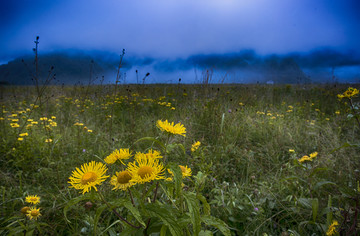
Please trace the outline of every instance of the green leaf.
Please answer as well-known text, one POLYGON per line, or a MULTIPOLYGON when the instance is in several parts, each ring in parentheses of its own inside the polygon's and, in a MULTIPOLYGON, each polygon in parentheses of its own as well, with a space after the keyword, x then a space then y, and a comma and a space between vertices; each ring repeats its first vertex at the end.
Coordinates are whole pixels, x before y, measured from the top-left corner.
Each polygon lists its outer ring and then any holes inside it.
POLYGON ((142 218, 140 213, 138 209, 132 205, 132 204, 129 200, 125 199, 120 199, 110 202, 111 206, 115 208, 116 207, 124 207, 130 211, 131 213, 135 218, 142 226, 146 227, 146 225, 142 218))
POLYGON ((336 185, 334 182, 328 181, 321 181, 315 184, 317 185, 314 186, 314 190, 317 190, 315 191, 320 190, 318 189, 324 185, 329 184, 337 186, 336 185))
POLYGON ((197 194, 197 198, 202 202, 203 206, 203 210, 205 215, 210 215, 210 206, 206 199, 203 195, 199 194, 197 194))
POLYGON ((190 214, 193 226, 193 233, 194 235, 198 235, 200 231, 201 227, 200 214, 200 209, 199 202, 195 194, 190 192, 191 193, 184 193, 184 195, 183 195, 186 201, 190 214))
POLYGON ((70 222, 67 218, 67 213, 70 207, 71 207, 76 204, 80 202, 80 201, 87 200, 91 199, 92 197, 90 193, 88 193, 83 195, 82 195, 78 197, 74 198, 69 201, 68 202, 64 208, 63 212, 64 214, 65 220, 70 223, 70 222))
POLYGON ((156 217, 160 219, 164 225, 166 225, 169 229, 172 235, 176 236, 181 235, 182 235, 182 230, 180 226, 177 222, 176 211, 176 209, 169 207, 171 206, 166 206, 158 203, 157 201, 155 204, 149 204, 145 206, 146 209, 151 217, 156 217))
POLYGON ((174 163, 169 163, 170 169, 174 174, 175 189, 175 193, 176 197, 179 197, 181 193, 182 187, 182 173, 181 169, 178 164, 174 163))
POLYGON ((97 234, 97 228, 98 222, 100 218, 100 216, 104 210, 105 210, 107 206, 105 205, 101 205, 101 206, 97 208, 96 213, 94 219, 94 233, 97 234))
POLYGON ((316 222, 316 220, 318 213, 319 203, 317 198, 315 198, 311 200, 312 206, 312 212, 313 222, 316 222))
POLYGON ((202 216, 201 219, 201 221, 205 223, 206 225, 210 225, 217 228, 226 236, 230 236, 231 234, 229 229, 226 223, 219 219, 215 217, 211 216, 202 216))
POLYGON ((207 231, 202 230, 199 232, 199 236, 211 236, 214 234, 210 231, 206 230, 207 231))
POLYGON ((166 224, 165 226, 164 224, 161 228, 160 232, 160 236, 166 236, 167 228, 166 224))

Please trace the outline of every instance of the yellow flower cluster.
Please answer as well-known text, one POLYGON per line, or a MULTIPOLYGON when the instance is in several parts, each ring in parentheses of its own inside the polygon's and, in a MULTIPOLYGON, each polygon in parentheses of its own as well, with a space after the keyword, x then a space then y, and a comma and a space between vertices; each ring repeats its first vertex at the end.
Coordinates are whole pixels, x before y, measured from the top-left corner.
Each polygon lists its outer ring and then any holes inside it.
MULTIPOLYGON (((41 208, 36 208, 35 206, 31 207, 25 206, 20 210, 22 214, 26 215, 30 220, 34 219, 36 220, 41 216, 40 209, 41 208)), ((35 205, 39 204, 40 202, 40 197, 36 195, 30 195, 25 198, 25 202, 35 205)))
POLYGON ((201 143, 202 142, 199 141, 195 142, 193 145, 192 143, 191 151, 194 152, 198 149, 201 144, 201 143))
POLYGON ((330 225, 326 234, 327 236, 331 236, 336 234, 337 230, 336 232, 336 226, 340 225, 339 224, 336 220, 334 220, 331 225, 330 225))
POLYGON ((318 152, 314 152, 312 153, 308 156, 309 155, 304 155, 303 157, 298 160, 301 164, 302 163, 306 161, 312 161, 318 154, 318 152))
POLYGON ((349 99, 357 95, 358 93, 359 95, 359 90, 355 88, 350 87, 342 94, 338 94, 337 97, 341 100, 343 98, 349 98, 349 99))

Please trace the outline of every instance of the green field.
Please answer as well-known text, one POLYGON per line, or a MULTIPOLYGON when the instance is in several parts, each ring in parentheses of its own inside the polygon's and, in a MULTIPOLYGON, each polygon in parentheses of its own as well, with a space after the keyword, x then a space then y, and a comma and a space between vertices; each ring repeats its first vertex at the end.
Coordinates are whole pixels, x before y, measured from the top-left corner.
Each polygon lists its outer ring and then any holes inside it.
MULTIPOLYGON (((249 235, 346 235, 359 235, 360 231, 358 218, 360 211, 360 154, 359 94, 339 99, 337 95, 344 93, 348 89, 347 85, 205 85, 121 85, 85 86, 1 87, 0 142, 0 180, 1 186, 0 235, 249 235), (105 175, 109 177, 85 193, 80 189, 70 188, 69 178, 76 169, 93 160, 107 169, 105 175), (110 180, 118 172, 124 171, 132 165, 141 165, 136 157, 152 151, 159 151, 161 156, 154 165, 145 166, 147 175, 131 171, 131 186, 121 189, 115 189, 110 180), (180 123, 186 128, 185 136, 160 129, 158 120, 180 123), (129 149, 131 156, 110 164, 104 161, 114 150, 129 149), (26 196, 37 195, 41 201, 36 205, 25 201, 26 196), (202 144, 196 149, 191 147, 198 140, 202 144), (20 211, 25 206, 32 207, 30 211, 20 211), (149 178, 156 170, 160 172, 153 178, 149 178), (184 169, 192 171, 184 177, 184 169)), ((84 186, 100 176, 96 171, 85 181, 85 174, 79 182, 84 186)))

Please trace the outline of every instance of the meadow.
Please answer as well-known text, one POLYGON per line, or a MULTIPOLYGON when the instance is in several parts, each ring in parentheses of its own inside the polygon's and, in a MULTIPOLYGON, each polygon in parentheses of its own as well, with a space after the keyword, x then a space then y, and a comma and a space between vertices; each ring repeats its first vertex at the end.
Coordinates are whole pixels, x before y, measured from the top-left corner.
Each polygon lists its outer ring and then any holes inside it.
POLYGON ((359 235, 360 154, 359 98, 354 89, 347 94, 348 85, 233 85, 229 84, 169 85, 133 85, 45 86, 1 86, 0 143, 0 180, 1 184, 0 235, 284 235, 359 235))

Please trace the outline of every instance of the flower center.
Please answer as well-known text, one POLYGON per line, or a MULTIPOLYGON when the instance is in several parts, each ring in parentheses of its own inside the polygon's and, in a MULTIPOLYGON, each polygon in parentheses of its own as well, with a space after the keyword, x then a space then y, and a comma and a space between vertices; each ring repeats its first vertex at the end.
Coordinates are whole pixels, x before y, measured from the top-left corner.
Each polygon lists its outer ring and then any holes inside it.
POLYGON ((35 197, 31 197, 30 200, 33 201, 37 201, 37 198, 35 197))
POLYGON ((148 166, 142 166, 144 167, 140 167, 137 174, 143 179, 148 175, 151 175, 153 172, 154 171, 152 167, 148 166))
POLYGON ((122 184, 126 184, 129 183, 130 179, 131 181, 131 177, 128 171, 123 171, 119 173, 117 177, 117 179, 118 183, 122 184))
POLYGON ((97 176, 96 173, 92 172, 89 172, 85 173, 82 177, 81 182, 84 186, 85 185, 89 183, 93 182, 97 180, 97 176))
POLYGON ((38 216, 39 212, 36 210, 32 210, 30 214, 32 215, 30 216, 36 217, 34 216, 38 216))

